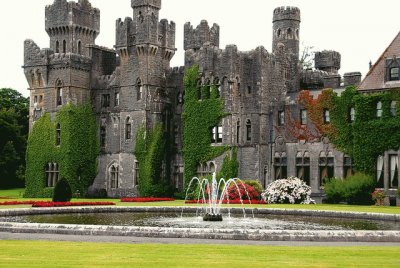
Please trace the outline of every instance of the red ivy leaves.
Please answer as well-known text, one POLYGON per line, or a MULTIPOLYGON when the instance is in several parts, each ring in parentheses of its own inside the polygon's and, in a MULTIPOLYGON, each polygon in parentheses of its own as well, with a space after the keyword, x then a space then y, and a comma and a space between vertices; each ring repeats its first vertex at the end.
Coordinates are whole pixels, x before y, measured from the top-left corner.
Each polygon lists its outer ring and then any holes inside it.
POLYGON ((175 201, 175 199, 171 198, 123 198, 122 197, 121 202, 154 202, 171 201, 175 201))

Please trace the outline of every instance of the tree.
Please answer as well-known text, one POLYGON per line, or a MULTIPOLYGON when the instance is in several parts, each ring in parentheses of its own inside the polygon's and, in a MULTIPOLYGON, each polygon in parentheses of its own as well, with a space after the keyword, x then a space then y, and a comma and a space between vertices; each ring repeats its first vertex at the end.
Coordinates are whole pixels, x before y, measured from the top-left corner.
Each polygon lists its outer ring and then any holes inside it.
POLYGON ((29 126, 28 122, 29 106, 29 102, 28 98, 23 97, 20 93, 12 89, 6 88, 2 88, 0 91, 0 188, 6 188, 19 187, 23 186, 23 178, 21 178, 25 165, 25 154, 27 138, 29 126))
POLYGON ((300 58, 300 66, 301 66, 303 70, 312 69, 314 64, 314 56, 315 52, 313 51, 314 47, 310 46, 308 46, 303 43, 302 45, 303 47, 300 58))

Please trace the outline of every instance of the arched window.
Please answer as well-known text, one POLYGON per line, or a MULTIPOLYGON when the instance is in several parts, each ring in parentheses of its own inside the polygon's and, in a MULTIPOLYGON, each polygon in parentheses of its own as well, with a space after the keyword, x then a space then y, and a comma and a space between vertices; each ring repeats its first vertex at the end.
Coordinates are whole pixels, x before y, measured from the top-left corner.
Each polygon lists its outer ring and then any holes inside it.
POLYGON ((138 101, 142 100, 143 94, 143 88, 142 83, 140 79, 137 79, 136 91, 137 95, 137 99, 138 101))
POLYGON ((58 106, 62 105, 62 99, 63 89, 63 85, 61 81, 59 79, 56 84, 56 105, 58 106))
POLYGON ((60 53, 60 45, 58 39, 56 42, 56 52, 55 50, 56 53, 60 53))
POLYGON ((61 141, 61 128, 59 122, 56 127, 56 146, 59 146, 61 141))
POLYGON ((377 108, 376 108, 377 110, 376 114, 377 118, 381 118, 382 116, 383 111, 382 108, 382 103, 380 100, 377 104, 377 108))
POLYGON ((48 187, 55 187, 59 179, 59 167, 57 163, 53 163, 51 162, 46 165, 46 170, 45 168, 47 182, 46 185, 48 187))
POLYGON ((288 28, 287 31, 287 37, 288 39, 292 39, 293 37, 292 29, 290 28, 288 28))
POLYGON ((78 54, 82 54, 82 46, 81 41, 78 41, 78 54))
POLYGON ((210 84, 210 80, 208 79, 207 79, 204 84, 202 90, 202 99, 209 99, 210 97, 211 88, 210 84))
POLYGON ((390 107, 390 111, 392 116, 396 116, 397 114, 397 101, 392 101, 390 107))
POLYGON ((129 116, 126 120, 125 131, 125 136, 126 140, 130 140, 131 138, 132 127, 129 116))
POLYGON ((281 37, 281 29, 278 29, 277 32, 277 36, 278 38, 281 37))
POLYGON ((38 86, 41 87, 42 85, 42 76, 40 72, 37 72, 37 74, 38 86))
POLYGON ((62 50, 65 55, 66 52, 66 47, 67 45, 66 40, 63 40, 63 50, 62 50))
POLYGON ((249 118, 246 122, 246 139, 247 141, 251 141, 252 139, 252 128, 251 121, 249 118))
POLYGON ((112 165, 110 171, 110 183, 111 189, 117 189, 119 185, 119 170, 118 166, 112 165))

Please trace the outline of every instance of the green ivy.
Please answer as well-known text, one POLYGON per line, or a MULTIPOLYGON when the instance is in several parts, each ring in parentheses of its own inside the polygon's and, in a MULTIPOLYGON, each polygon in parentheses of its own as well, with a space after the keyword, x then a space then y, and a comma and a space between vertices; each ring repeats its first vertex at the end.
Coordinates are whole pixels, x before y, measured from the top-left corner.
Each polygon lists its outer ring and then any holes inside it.
POLYGON ((185 165, 185 172, 184 176, 185 184, 185 189, 190 180, 197 174, 197 166, 201 163, 207 162, 224 153, 229 148, 225 146, 211 146, 211 132, 213 127, 217 126, 225 115, 224 110, 224 102, 222 98, 218 98, 218 92, 215 86, 211 86, 211 93, 209 86, 204 86, 199 89, 197 87, 197 83, 199 76, 199 65, 194 65, 186 71, 184 78, 185 95, 184 99, 185 105, 183 116, 183 157, 185 165), (199 101, 199 95, 203 98, 199 101), (198 94, 200 90, 201 94, 198 94))
POLYGON ((231 154, 226 155, 223 162, 220 173, 217 176, 217 178, 223 178, 227 179, 236 178, 238 177, 239 165, 239 163, 237 157, 237 148, 233 148, 231 154))
POLYGON ((161 177, 162 171, 162 167, 163 161, 168 164, 167 156, 168 152, 167 147, 168 140, 167 133, 164 132, 162 123, 155 124, 154 130, 146 132, 145 127, 141 127, 138 131, 136 139, 135 155, 139 162, 139 192, 141 196, 152 197, 166 196, 170 194, 170 186, 165 179, 161 177))
POLYGON ((97 172, 97 158, 99 151, 99 144, 97 136, 97 126, 94 113, 90 104, 78 106, 68 105, 62 108, 57 114, 54 120, 52 120, 50 114, 46 113, 35 123, 29 136, 26 157, 27 164, 26 171, 26 186, 25 197, 48 197, 52 188, 46 188, 47 180, 45 172, 46 167, 49 162, 53 162, 59 164, 59 178, 65 178, 70 185, 73 193, 78 191, 84 195, 96 176, 97 172), (59 123, 61 128, 60 146, 56 146, 56 127, 59 123))

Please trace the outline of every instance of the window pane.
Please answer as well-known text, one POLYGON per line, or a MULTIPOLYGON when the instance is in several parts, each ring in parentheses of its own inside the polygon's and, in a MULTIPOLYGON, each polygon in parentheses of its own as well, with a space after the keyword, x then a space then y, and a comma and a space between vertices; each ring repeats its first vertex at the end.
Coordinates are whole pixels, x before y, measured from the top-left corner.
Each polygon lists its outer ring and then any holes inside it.
POLYGON ((307 110, 303 109, 302 111, 301 109, 301 123, 302 125, 306 125, 307 123, 307 110))
POLYGON ((390 80, 399 80, 399 68, 397 67, 395 68, 391 68, 390 71, 390 80))

